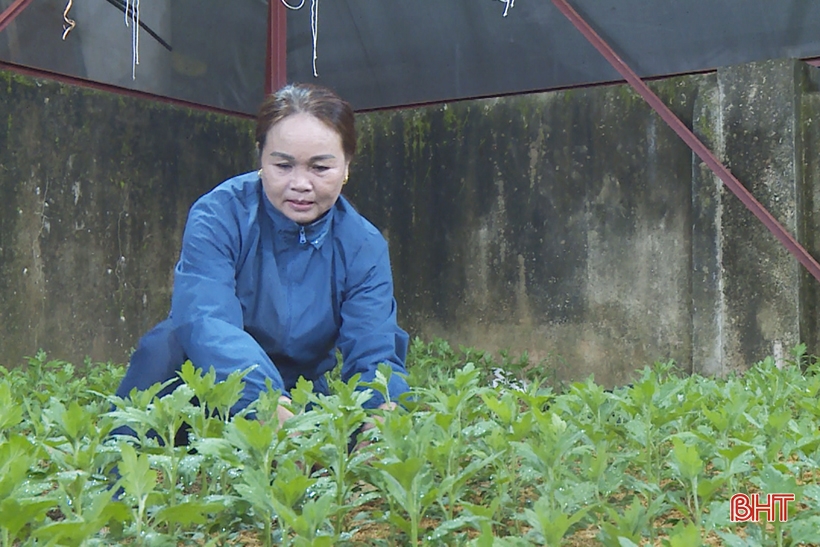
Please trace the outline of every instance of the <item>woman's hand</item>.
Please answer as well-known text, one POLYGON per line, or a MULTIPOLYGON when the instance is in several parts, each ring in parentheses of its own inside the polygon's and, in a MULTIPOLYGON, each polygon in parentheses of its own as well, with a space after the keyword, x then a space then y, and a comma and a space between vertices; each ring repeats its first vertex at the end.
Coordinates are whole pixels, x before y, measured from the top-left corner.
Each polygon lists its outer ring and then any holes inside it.
MULTIPOLYGON (((365 422, 361 428, 361 434, 376 427, 376 421, 383 423, 385 418, 382 416, 374 415, 372 421, 365 422)), ((392 411, 396 409, 398 405, 394 402, 385 402, 377 408, 383 410, 392 411)), ((363 440, 357 443, 353 451, 357 451, 370 445, 370 441, 363 440)))
MULTIPOLYGON (((394 402, 385 402, 377 408, 383 410, 387 410, 391 411, 396 409, 398 405, 394 402)), ((371 421, 365 423, 362 427, 362 432, 368 431, 376 426, 375 422, 371 421)), ((379 422, 382 423, 384 422, 384 417, 376 415, 372 417, 379 422)))
POLYGON ((289 410, 285 405, 290 405, 292 400, 288 397, 283 395, 278 398, 279 405, 277 406, 276 413, 280 428, 283 427, 286 421, 294 416, 294 413, 289 410))

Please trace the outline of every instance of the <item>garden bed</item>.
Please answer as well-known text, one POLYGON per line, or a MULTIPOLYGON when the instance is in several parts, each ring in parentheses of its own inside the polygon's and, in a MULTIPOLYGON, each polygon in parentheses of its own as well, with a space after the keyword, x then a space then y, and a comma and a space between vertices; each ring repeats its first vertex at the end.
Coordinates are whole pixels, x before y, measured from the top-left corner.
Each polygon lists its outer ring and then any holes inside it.
MULTIPOLYGON (((0 371, 0 546, 21 545, 458 545, 497 546, 538 545, 674 545, 817 545, 820 527, 819 368, 797 348, 791 364, 780 371, 770 359, 725 379, 682 374, 672 363, 659 363, 636 374, 632 385, 608 391, 591 379, 562 387, 538 384, 538 367, 468 349, 454 350, 442 341, 426 344, 414 341, 408 362, 413 393, 401 410, 386 413, 362 438, 371 443, 348 455, 349 436, 373 416, 360 407, 368 395, 334 379, 332 397, 316 397, 306 382, 294 391, 295 417, 280 431, 273 424, 277 397, 264 393, 253 409, 256 419, 240 416, 224 419, 240 392, 239 374, 221 384, 189 365, 182 371, 186 383, 165 399, 153 398, 159 386, 124 401, 111 396, 123 372, 121 365, 85 363, 79 372, 69 364, 37 355, 27 365, 0 371), (791 493, 787 521, 731 522, 730 499, 735 493, 791 493), (135 429, 136 437, 113 437, 110 430, 126 423, 135 429), (189 445, 177 446, 171 441, 182 426, 189 428, 189 445), (499 381, 497 368, 510 372, 499 381)), ((388 380, 382 375, 370 388, 382 390, 388 380)))

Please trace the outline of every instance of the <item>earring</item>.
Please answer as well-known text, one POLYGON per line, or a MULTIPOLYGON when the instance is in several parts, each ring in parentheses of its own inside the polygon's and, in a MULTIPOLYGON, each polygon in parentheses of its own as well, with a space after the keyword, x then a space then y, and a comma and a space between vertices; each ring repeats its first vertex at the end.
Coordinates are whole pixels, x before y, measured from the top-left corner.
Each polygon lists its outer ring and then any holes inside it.
POLYGON ((345 185, 348 181, 349 175, 347 176, 345 176, 344 181, 343 179, 342 185, 345 185))
POLYGON ((257 171, 257 174, 261 180, 262 177, 262 174, 263 170, 261 168, 257 171))

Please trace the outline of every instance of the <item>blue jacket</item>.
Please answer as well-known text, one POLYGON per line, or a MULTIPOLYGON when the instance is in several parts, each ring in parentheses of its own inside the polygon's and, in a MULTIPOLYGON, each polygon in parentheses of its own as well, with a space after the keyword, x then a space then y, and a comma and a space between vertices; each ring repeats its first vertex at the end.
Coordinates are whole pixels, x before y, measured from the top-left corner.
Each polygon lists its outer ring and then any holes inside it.
MULTIPOLYGON (((180 260, 176 265, 170 318, 175 334, 187 357, 198 367, 216 369, 218 379, 224 379, 231 371, 257 365, 245 378, 246 386, 239 407, 247 406, 265 387, 265 378, 270 378, 274 389, 291 390, 300 376, 315 382, 315 389, 323 393, 328 387, 322 375, 336 367, 336 347, 343 356, 342 378, 346 381, 359 372, 363 381, 373 381, 379 362, 389 365, 395 373, 388 384, 391 400, 409 389, 404 379, 408 334, 398 326, 387 243, 376 228, 355 210, 342 196, 325 216, 303 227, 276 210, 265 196, 259 176, 254 172, 230 178, 202 197, 191 207, 184 233, 180 260)), ((374 408, 385 401, 377 392, 365 406, 374 408)))

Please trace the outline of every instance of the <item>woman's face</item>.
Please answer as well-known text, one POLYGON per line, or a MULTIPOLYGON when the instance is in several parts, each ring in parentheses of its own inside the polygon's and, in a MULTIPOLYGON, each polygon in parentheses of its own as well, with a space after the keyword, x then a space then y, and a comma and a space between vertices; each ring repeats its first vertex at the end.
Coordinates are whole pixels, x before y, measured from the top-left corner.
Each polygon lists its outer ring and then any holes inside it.
POLYGON ((340 135, 331 127, 308 113, 297 113, 280 120, 268 130, 264 147, 261 152, 261 179, 266 196, 272 204, 288 218, 300 224, 307 224, 317 219, 332 207, 340 194, 342 186, 348 174, 349 162, 344 154, 340 135))

